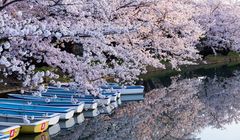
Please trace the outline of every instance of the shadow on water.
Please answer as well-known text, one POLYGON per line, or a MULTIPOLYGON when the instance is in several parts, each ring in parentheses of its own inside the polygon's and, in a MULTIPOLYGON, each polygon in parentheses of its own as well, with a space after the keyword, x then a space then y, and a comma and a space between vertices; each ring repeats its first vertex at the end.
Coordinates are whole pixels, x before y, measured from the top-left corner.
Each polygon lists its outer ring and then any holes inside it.
MULTIPOLYGON (((157 140, 161 139, 166 140, 193 140, 226 139, 231 136, 232 139, 240 139, 240 132, 239 134, 240 125, 233 123, 239 121, 240 117, 240 65, 236 65, 232 66, 222 66, 215 68, 199 69, 187 71, 173 75, 156 76, 148 78, 144 83, 150 91, 143 95, 135 97, 130 97, 124 100, 129 100, 138 99, 138 101, 124 102, 122 101, 116 104, 117 108, 107 114, 108 108, 105 113, 93 118, 85 118, 85 121, 72 126, 71 129, 61 129, 60 133, 51 138, 51 140, 119 140, 125 139, 130 140, 157 140)), ((92 115, 89 111, 88 114, 92 115)))
POLYGON ((171 77, 180 75, 180 78, 184 79, 189 78, 195 77, 206 76, 210 78, 212 78, 216 76, 219 77, 229 77, 233 76, 233 72, 237 70, 240 70, 240 64, 234 64, 232 65, 222 65, 214 67, 204 67, 196 69, 193 69, 183 68, 183 70, 178 72, 170 70, 170 72, 162 73, 162 71, 156 72, 153 73, 155 74, 150 73, 143 76, 143 82, 137 82, 144 85, 146 91, 150 91, 150 90, 163 87, 167 87, 171 85, 172 81, 171 77))

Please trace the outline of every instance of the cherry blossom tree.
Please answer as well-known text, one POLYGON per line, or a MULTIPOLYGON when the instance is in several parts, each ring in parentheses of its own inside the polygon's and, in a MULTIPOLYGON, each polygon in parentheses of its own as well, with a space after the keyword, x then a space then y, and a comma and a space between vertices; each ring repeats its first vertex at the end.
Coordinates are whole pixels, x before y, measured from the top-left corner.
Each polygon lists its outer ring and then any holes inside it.
POLYGON ((230 51, 239 51, 239 41, 240 33, 239 35, 240 20, 239 16, 240 8, 239 1, 225 0, 218 0, 210 1, 206 0, 203 2, 197 3, 197 4, 199 11, 197 15, 196 13, 196 17, 201 25, 202 25, 205 32, 204 36, 201 39, 200 47, 202 51, 206 51, 207 48, 211 49, 214 54, 217 54, 218 52, 222 52, 226 53, 230 51))
POLYGON ((82 87, 91 89, 105 82, 107 78, 112 77, 118 82, 131 82, 137 79, 138 75, 146 72, 146 66, 152 66, 162 68, 166 67, 160 62, 165 61, 170 62, 174 68, 181 64, 193 64, 195 60, 199 58, 198 52, 195 47, 202 32, 200 25, 193 20, 194 8, 191 1, 187 0, 182 1, 172 0, 150 0, 146 1, 140 0, 117 1, 95 0, 88 1, 88 0, 79 1, 75 0, 60 0, 56 1, 52 0, 7 0, 2 3, 0 9, 0 41, 1 45, 0 50, 1 55, 0 64, 6 66, 6 72, 9 76, 13 73, 19 73, 18 79, 24 80, 24 86, 35 86, 43 81, 43 77, 57 77, 54 73, 44 72, 38 73, 34 69, 40 65, 44 65, 57 68, 67 74, 82 87), (83 50, 81 55, 77 55, 67 51, 69 44, 79 45, 83 50))

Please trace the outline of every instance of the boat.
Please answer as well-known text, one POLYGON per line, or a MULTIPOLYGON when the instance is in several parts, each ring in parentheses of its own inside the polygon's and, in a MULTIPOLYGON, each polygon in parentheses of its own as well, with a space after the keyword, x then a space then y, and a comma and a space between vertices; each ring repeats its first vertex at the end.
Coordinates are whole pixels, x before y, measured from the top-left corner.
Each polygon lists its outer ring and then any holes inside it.
POLYGON ((7 140, 15 138, 16 137, 19 135, 20 127, 19 125, 8 126, 4 125, 0 125, 0 138, 1 140, 4 139, 9 139, 7 140))
POLYGON ((29 118, 30 119, 38 120, 47 119, 49 120, 49 125, 53 125, 57 123, 58 123, 58 122, 60 118, 60 114, 58 113, 50 113, 30 111, 26 111, 10 109, 0 109, 0 116, 6 116, 18 118, 23 118, 25 116, 29 118))
MULTIPOLYGON (((12 94, 8 94, 11 100, 18 100, 17 102, 23 102, 19 100, 25 100, 29 102, 32 102, 33 104, 38 103, 47 103, 44 105, 49 106, 69 106, 81 103, 82 102, 84 102, 84 109, 87 110, 92 109, 96 109, 98 105, 98 103, 91 99, 83 100, 76 102, 72 102, 71 100, 64 98, 58 98, 58 99, 46 97, 41 97, 29 95, 12 94), (13 98, 15 99, 12 99, 13 98)), ((2 99, 4 98, 0 99, 0 100, 4 100, 2 99)), ((14 102, 16 101, 13 101, 14 102)))
MULTIPOLYGON (((76 93, 72 91, 64 91, 52 92, 54 91, 50 92, 49 91, 41 93, 41 96, 51 98, 66 98, 70 100, 74 99, 80 101, 89 100, 93 100, 100 104, 106 105, 110 104, 111 100, 116 101, 117 99, 117 97, 115 96, 106 96, 103 98, 101 98, 97 96, 89 95, 85 95, 82 93, 76 93)), ((33 95, 34 91, 28 91, 30 92, 25 92, 25 95, 33 95)))
MULTIPOLYGON (((96 101, 98 104, 109 105, 111 102, 111 97, 102 98, 96 97, 89 95, 81 95, 73 94, 75 95, 71 94, 63 93, 59 92, 59 93, 52 92, 48 92, 46 93, 42 93, 42 96, 56 98, 65 98, 70 100, 74 99, 80 101, 88 99, 96 101)), ((116 95, 114 98, 113 96, 114 101, 118 100, 117 99, 116 95)))
POLYGON ((128 95, 123 95, 121 96, 121 100, 122 102, 133 101, 139 101, 144 100, 144 94, 130 94, 128 95))
POLYGON ((37 105, 29 105, 17 103, 11 103, 1 102, 0 105, 0 109, 12 109, 24 111, 30 111, 43 112, 60 113, 60 118, 63 119, 68 119, 72 117, 73 117, 75 111, 76 110, 72 108, 58 107, 41 106, 37 105))
MULTIPOLYGON (((66 88, 58 87, 51 86, 49 87, 48 88, 45 93, 62 93, 67 94, 65 93, 70 94, 77 95, 81 94, 85 95, 83 93, 76 90, 66 88)), ((117 95, 117 98, 120 98, 121 94, 120 92, 100 92, 101 96, 102 95, 108 96, 117 95)))
MULTIPOLYGON (((70 96, 82 97, 87 98, 102 99, 98 97, 97 96, 89 95, 84 95, 84 93, 73 90, 68 90, 60 88, 59 89, 57 88, 53 89, 48 89, 46 92, 42 93, 43 95, 50 94, 62 95, 62 94, 70 96)), ((104 92, 99 94, 101 94, 101 95, 111 99, 111 101, 115 101, 119 98, 120 98, 121 93, 117 92, 113 93, 115 92, 104 92)))
POLYGON ((0 125, 10 126, 14 126, 18 125, 21 126, 20 131, 20 133, 39 133, 43 132, 48 128, 48 124, 49 120, 48 119, 44 119, 39 121, 40 120, 29 120, 25 118, 21 118, 7 117, 0 116, 0 125))
POLYGON ((144 86, 139 85, 125 86, 120 86, 119 84, 115 83, 109 83, 105 85, 100 87, 102 93, 103 92, 120 92, 122 94, 136 94, 143 93, 144 91, 144 86))
POLYGON ((73 93, 57 92, 46 92, 41 94, 44 96, 52 97, 55 96, 62 98, 70 98, 72 97, 76 99, 93 99, 100 103, 107 104, 109 103, 108 98, 110 98, 110 101, 116 101, 118 98, 117 94, 109 94, 111 93, 107 94, 109 93, 105 93, 101 95, 106 97, 105 98, 101 98, 97 96, 90 95, 86 95, 78 93, 73 93))
POLYGON ((84 103, 82 102, 76 103, 74 104, 69 102, 63 103, 65 102, 48 102, 44 101, 28 100, 18 99, 4 98, 0 98, 0 102, 12 103, 23 104, 34 105, 49 106, 60 107, 64 107, 75 108, 75 113, 80 113, 82 112, 84 108, 84 103))
POLYGON ((104 91, 106 92, 101 92, 102 95, 107 96, 116 96, 118 100, 121 96, 121 93, 119 92, 108 92, 104 91))

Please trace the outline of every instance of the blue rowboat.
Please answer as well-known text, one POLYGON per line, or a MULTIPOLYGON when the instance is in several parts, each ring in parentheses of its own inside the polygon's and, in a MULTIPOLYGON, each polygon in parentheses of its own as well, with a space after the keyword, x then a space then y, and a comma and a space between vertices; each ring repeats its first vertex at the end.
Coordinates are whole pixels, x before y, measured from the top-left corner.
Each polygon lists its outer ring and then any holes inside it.
MULTIPOLYGON (((67 98, 71 99, 72 98, 79 100, 89 99, 94 100, 98 103, 100 104, 109 105, 111 102, 111 98, 108 97, 104 98, 95 97, 91 95, 87 95, 73 94, 68 93, 56 92, 48 92, 46 93, 42 93, 42 96, 53 97, 67 98)), ((114 101, 118 100, 117 99, 117 98, 115 95, 114 101)))
MULTIPOLYGON (((51 87, 53 88, 48 88, 46 92, 44 93, 48 93, 53 94, 53 93, 58 94, 62 94, 77 95, 81 95, 81 92, 80 92, 76 90, 69 89, 63 88, 53 87, 55 88, 51 87)), ((111 99, 111 101, 116 101, 118 97, 119 99, 121 94, 119 93, 115 93, 107 92, 105 93, 100 93, 100 94, 105 96, 111 99)), ((82 97, 89 98, 100 99, 97 97, 92 96, 94 95, 87 95, 83 96, 82 94, 82 97)))
MULTIPOLYGON (((54 87, 55 88, 49 88, 45 91, 48 92, 52 92, 67 93, 76 94, 83 93, 76 90, 65 88, 54 87)), ((104 92, 100 94, 108 96, 111 95, 118 95, 118 99, 119 98, 121 98, 119 96, 122 95, 118 93, 120 92, 116 93, 118 92, 104 92)), ((54 86, 50 86, 52 87, 54 86)))
MULTIPOLYGON (((71 95, 79 97, 79 96, 83 98, 91 99, 95 99, 97 100, 102 99, 96 96, 90 95, 85 95, 81 92, 80 92, 73 90, 68 90, 61 88, 55 88, 53 89, 49 89, 44 93, 41 94, 43 95, 50 94, 54 94, 58 95, 58 94, 62 95, 62 94, 71 96, 71 95)), ((113 101, 116 101, 118 97, 119 99, 120 97, 120 93, 113 93, 107 92, 109 93, 99 93, 102 95, 106 96, 106 98, 110 98, 112 102, 113 101)))
POLYGON ((112 97, 116 96, 118 100, 119 98, 120 100, 121 94, 120 92, 101 92, 102 95, 107 96, 114 96, 112 97))
POLYGON ((48 106, 59 106, 63 105, 70 104, 69 106, 83 102, 84 102, 84 109, 87 110, 89 109, 93 109, 97 108, 98 104, 97 102, 92 99, 83 99, 81 100, 77 99, 79 100, 73 99, 75 100, 74 103, 71 99, 65 98, 51 98, 43 96, 42 97, 38 96, 27 95, 15 94, 8 94, 9 97, 17 99, 29 100, 35 103, 35 102, 44 103, 44 101, 47 105, 48 106))
MULTIPOLYGON (((108 105, 111 103, 111 99, 109 97, 103 98, 95 97, 91 95, 84 95, 71 93, 57 92, 48 92, 44 93, 41 93, 42 96, 55 98, 59 99, 57 98, 62 98, 71 100, 73 98, 79 100, 77 101, 91 100, 95 101, 99 104, 108 105)), ((33 92, 24 92, 28 95, 32 95, 33 92)), ((117 99, 115 95, 115 97, 115 102, 117 99)))
POLYGON ((45 112, 60 113, 60 118, 63 119, 68 119, 72 117, 73 117, 74 113, 75 110, 73 108, 59 107, 40 106, 38 105, 28 105, 16 103, 11 103, 1 102, 0 105, 0 109, 13 109, 25 111, 30 111, 45 112))
POLYGON ((99 102, 103 102, 104 100, 108 100, 109 97, 111 101, 116 101, 119 96, 119 94, 115 93, 102 93, 100 94, 105 96, 105 98, 101 98, 97 96, 89 95, 84 95, 83 93, 77 92, 79 93, 73 92, 67 91, 69 92, 61 91, 48 91, 44 93, 41 94, 44 95, 56 95, 65 96, 69 97, 74 96, 78 98, 84 98, 89 99, 102 100, 99 102))
POLYGON ((49 113, 51 112, 47 113, 43 112, 27 111, 18 110, 10 109, 0 109, 0 116, 6 116, 18 118, 23 118, 25 116, 30 118, 31 120, 32 118, 36 120, 48 119, 49 121, 49 125, 53 125, 57 123, 58 123, 58 122, 60 118, 60 114, 58 113, 49 113))
POLYGON ((127 86, 121 86, 116 83, 111 83, 107 84, 103 86, 99 87, 102 89, 102 92, 120 92, 122 94, 136 94, 143 93, 144 91, 144 86, 139 85, 127 86))
POLYGON ((69 103, 64 103, 66 104, 58 102, 53 104, 54 103, 42 101, 36 101, 26 100, 16 99, 4 98, 0 98, 0 102, 13 103, 23 104, 34 105, 50 106, 60 107, 64 107, 75 108, 75 113, 80 113, 82 112, 84 107, 84 103, 82 102, 81 102, 75 104, 69 103))

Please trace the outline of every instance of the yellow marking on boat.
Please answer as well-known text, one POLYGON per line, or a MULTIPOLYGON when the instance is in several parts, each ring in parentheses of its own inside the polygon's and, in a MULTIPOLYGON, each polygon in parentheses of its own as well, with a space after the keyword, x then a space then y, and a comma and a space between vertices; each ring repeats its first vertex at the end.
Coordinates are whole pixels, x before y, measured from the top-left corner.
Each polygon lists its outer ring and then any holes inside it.
POLYGON ((20 131, 20 127, 17 128, 13 129, 12 129, 6 132, 3 133, 5 134, 9 134, 10 136, 10 140, 18 136, 20 131))
POLYGON ((39 124, 35 125, 23 125, 20 131, 22 133, 40 133, 45 131, 48 127, 48 121, 46 121, 39 124))

